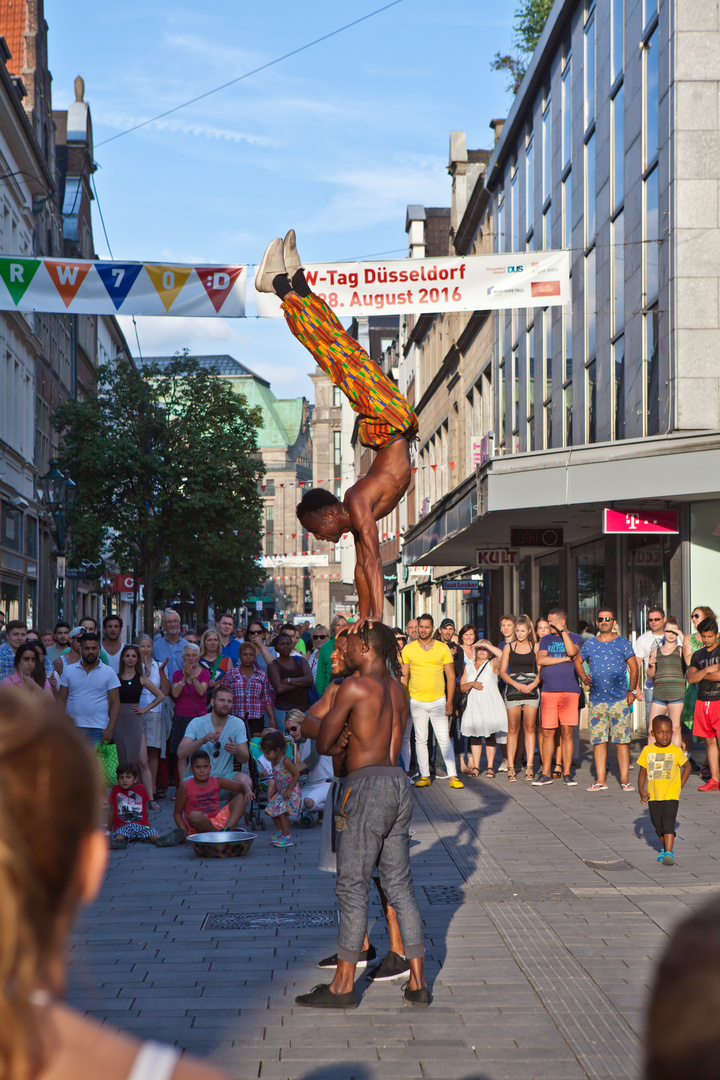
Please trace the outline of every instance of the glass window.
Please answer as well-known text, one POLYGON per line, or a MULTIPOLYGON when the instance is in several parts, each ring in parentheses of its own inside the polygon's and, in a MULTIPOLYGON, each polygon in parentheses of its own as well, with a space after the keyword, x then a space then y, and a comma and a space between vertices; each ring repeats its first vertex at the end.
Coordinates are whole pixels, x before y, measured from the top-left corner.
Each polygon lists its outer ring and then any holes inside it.
POLYGON ((575 549, 573 553, 576 563, 576 573, 578 608, 578 619, 587 622, 592 630, 595 626, 597 613, 605 602, 605 582, 606 572, 605 541, 601 540, 575 549))
POLYGON ((526 198, 526 234, 532 230, 534 220, 533 211, 534 181, 533 162, 533 139, 531 135, 526 148, 525 176, 526 198))
POLYGON ((612 204, 613 210, 617 209, 622 203, 624 198, 624 86, 621 86, 612 102, 612 177, 613 181, 612 204))
POLYGON ((544 407, 545 419, 545 444, 547 449, 552 449, 553 444, 552 431, 552 401, 546 402, 544 407))
POLYGON ((644 51, 645 57, 645 111, 646 115, 645 130, 645 168, 649 167, 657 156, 659 145, 659 117, 658 50, 659 52, 657 27, 648 41, 644 51))
POLYGON ((588 254, 585 261, 585 300, 586 322, 586 343, 587 347, 586 358, 595 357, 596 347, 596 268, 595 247, 588 254))
POLYGON ((592 242, 596 231, 596 187, 595 134, 593 133, 586 145, 586 205, 585 209, 586 219, 586 246, 592 242))
POLYGON ((594 444, 597 435, 596 414, 596 391, 597 387, 596 362, 592 361, 586 368, 586 400, 587 422, 587 441, 594 444))
POLYGON ((572 379, 572 364, 573 318, 571 312, 564 308, 562 314, 565 329, 564 336, 564 376, 563 383, 572 379))
POLYGON ((500 429, 500 444, 505 446, 506 440, 506 432, 507 428, 506 417, 506 389, 505 368, 503 364, 499 371, 500 395, 500 409, 499 413, 500 429))
POLYGON ((650 21, 657 13, 659 9, 659 0, 643 0, 643 26, 647 26, 650 21))
POLYGON ((563 75, 562 82, 562 163, 563 170, 570 163, 572 146, 571 139, 571 66, 569 63, 563 75))
POLYGON ((588 129, 595 119, 595 17, 593 12, 586 25, 585 32, 585 60, 584 77, 585 105, 585 129, 588 129))
POLYGON ((554 553, 537 559, 539 595, 539 612, 544 615, 560 604, 560 556, 558 551, 554 553))
POLYGON ((37 585, 35 581, 30 581, 26 579, 24 587, 25 599, 25 623, 28 628, 35 626, 36 618, 36 601, 37 585))
POLYGON ((516 252, 519 250, 519 216, 518 193, 518 182, 517 169, 515 169, 512 176, 511 183, 511 206, 512 222, 511 227, 512 231, 511 236, 511 251, 516 252))
POLYGON ((533 416, 534 412, 535 390, 535 364, 534 347, 535 331, 533 326, 527 331, 526 336, 527 376, 527 415, 529 420, 533 416))
POLYGON ((505 249, 505 221, 504 196, 501 194, 498 204, 498 218, 497 233, 495 245, 495 250, 502 253, 505 249))
POLYGON ((552 311, 549 309, 544 309, 543 314, 543 332, 545 375, 545 399, 551 397, 552 391, 552 311))
POLYGON ((624 215, 622 211, 612 224, 612 245, 613 301, 612 330, 613 336, 623 330, 624 322, 624 215))
POLYGON ((572 384, 570 384, 563 390, 564 399, 565 435, 565 445, 569 446, 573 445, 573 397, 572 384))
POLYGON ((7 622, 20 619, 20 590, 19 585, 3 581, 0 584, 0 607, 5 613, 7 622))
POLYGON ((563 184, 563 248, 572 248, 572 172, 568 172, 563 184))
POLYGON ((341 391, 338 387, 334 386, 333 389, 333 407, 341 406, 342 402, 342 395, 341 391))
POLYGON ((615 399, 614 403, 615 425, 615 439, 621 440, 626 437, 625 406, 626 391, 625 386, 625 371, 624 334, 613 344, 614 389, 615 399))
POLYGON ((4 547, 22 554, 23 550, 23 515, 21 511, 7 502, 3 501, 0 508, 1 527, 0 534, 0 541, 4 547))
POLYGON ((644 246, 645 260, 645 304, 650 303, 658 294, 659 219, 658 218, 658 168, 656 167, 649 175, 644 183, 645 193, 645 242, 644 246))
POLYGON ((624 23, 623 0, 612 0, 612 20, 611 31, 612 35, 611 56, 611 85, 614 84, 623 69, 623 45, 624 23))
POLYGON ((36 560, 38 551, 37 533, 38 525, 37 519, 27 516, 25 518, 25 555, 29 558, 36 560))
POLYGON ((660 431, 660 394, 658 352, 658 309, 654 309, 645 316, 645 338, 647 421, 646 435, 658 435, 660 431))
POLYGON ((551 103, 548 99, 547 107, 543 116, 543 122, 542 126, 543 134, 543 165, 542 188, 542 196, 543 204, 550 198, 552 185, 552 142, 551 119, 551 103))
POLYGON ((552 211, 551 204, 548 205, 543 217, 543 247, 547 250, 552 250, 552 211))

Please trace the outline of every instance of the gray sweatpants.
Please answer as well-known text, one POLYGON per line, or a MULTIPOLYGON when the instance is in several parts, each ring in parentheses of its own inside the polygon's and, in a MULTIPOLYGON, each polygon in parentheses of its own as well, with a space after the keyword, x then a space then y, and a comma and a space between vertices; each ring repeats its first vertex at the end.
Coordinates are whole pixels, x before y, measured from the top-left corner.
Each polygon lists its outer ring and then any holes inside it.
POLYGON ((390 905, 395 909, 407 959, 423 958, 424 954, 424 927, 414 893, 409 859, 409 826, 413 809, 407 777, 400 768, 371 766, 354 772, 344 778, 335 806, 335 824, 337 836, 337 879, 336 892, 340 916, 337 957, 354 964, 359 960, 368 920, 369 888, 374 866, 378 866, 381 885, 390 905))

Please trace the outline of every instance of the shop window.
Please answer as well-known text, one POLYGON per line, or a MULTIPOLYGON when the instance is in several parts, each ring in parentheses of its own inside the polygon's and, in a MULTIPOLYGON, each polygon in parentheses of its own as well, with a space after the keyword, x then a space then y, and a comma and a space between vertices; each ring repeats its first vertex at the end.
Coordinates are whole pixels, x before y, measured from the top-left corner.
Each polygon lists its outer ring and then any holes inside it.
POLYGON ((0 541, 4 547, 22 554, 23 550, 23 513, 3 500, 0 510, 1 523, 0 528, 0 541))
POLYGON ((560 556, 558 552, 537 559, 538 577, 539 607, 537 613, 538 617, 546 617, 549 611, 560 604, 560 556))
POLYGON ((576 567, 576 578, 578 621, 584 621, 588 624, 590 631, 594 632, 596 616, 598 612, 606 602, 605 591, 605 541, 598 541, 575 549, 573 555, 576 567))
POLYGON ((4 581, 0 582, 0 607, 4 612, 6 617, 6 621, 16 620, 20 618, 20 589, 19 585, 4 581))

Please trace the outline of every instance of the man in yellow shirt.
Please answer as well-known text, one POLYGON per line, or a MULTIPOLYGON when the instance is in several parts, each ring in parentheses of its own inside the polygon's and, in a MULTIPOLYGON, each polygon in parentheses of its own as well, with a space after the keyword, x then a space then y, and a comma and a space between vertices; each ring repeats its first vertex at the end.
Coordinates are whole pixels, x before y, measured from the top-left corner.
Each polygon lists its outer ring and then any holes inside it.
POLYGON ((644 747, 637 761, 639 769, 638 786, 641 802, 649 805, 651 821, 663 845, 657 860, 667 865, 674 865, 673 851, 675 834, 675 825, 681 790, 691 773, 691 764, 681 748, 672 744, 672 722, 667 716, 656 716, 651 724, 656 744, 644 747))
MULTIPOLYGON (((415 786, 425 787, 430 785, 428 742, 429 726, 431 723, 437 744, 441 751, 451 788, 463 788, 463 783, 458 779, 454 752, 449 733, 449 719, 452 714, 456 679, 452 653, 444 642, 433 639, 434 620, 430 614, 422 614, 418 620, 418 639, 407 644, 402 651, 402 682, 408 688, 411 722, 415 730, 417 759, 420 776, 415 786)), ((409 723, 403 742, 402 756, 406 767, 409 763, 410 727, 409 723)))

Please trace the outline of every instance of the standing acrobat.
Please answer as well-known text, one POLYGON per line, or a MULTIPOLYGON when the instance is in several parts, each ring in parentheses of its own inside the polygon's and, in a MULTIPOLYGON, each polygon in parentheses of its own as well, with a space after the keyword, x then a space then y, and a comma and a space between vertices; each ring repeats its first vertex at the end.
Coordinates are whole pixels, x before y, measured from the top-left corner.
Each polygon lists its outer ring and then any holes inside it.
POLYGON ((399 390, 346 331, 327 304, 309 290, 297 251, 294 230, 288 232, 284 241, 277 238, 268 246, 256 275, 255 286, 259 292, 274 292, 281 300, 286 320, 294 336, 308 349, 331 380, 346 396, 359 418, 359 441, 377 453, 368 473, 346 492, 342 502, 326 490, 317 488, 306 491, 296 511, 302 526, 318 539, 337 543, 345 532, 352 532, 356 548, 355 579, 359 601, 359 629, 367 619, 383 620, 384 581, 377 522, 395 508, 407 490, 411 476, 409 447, 418 430, 417 416, 399 390))

